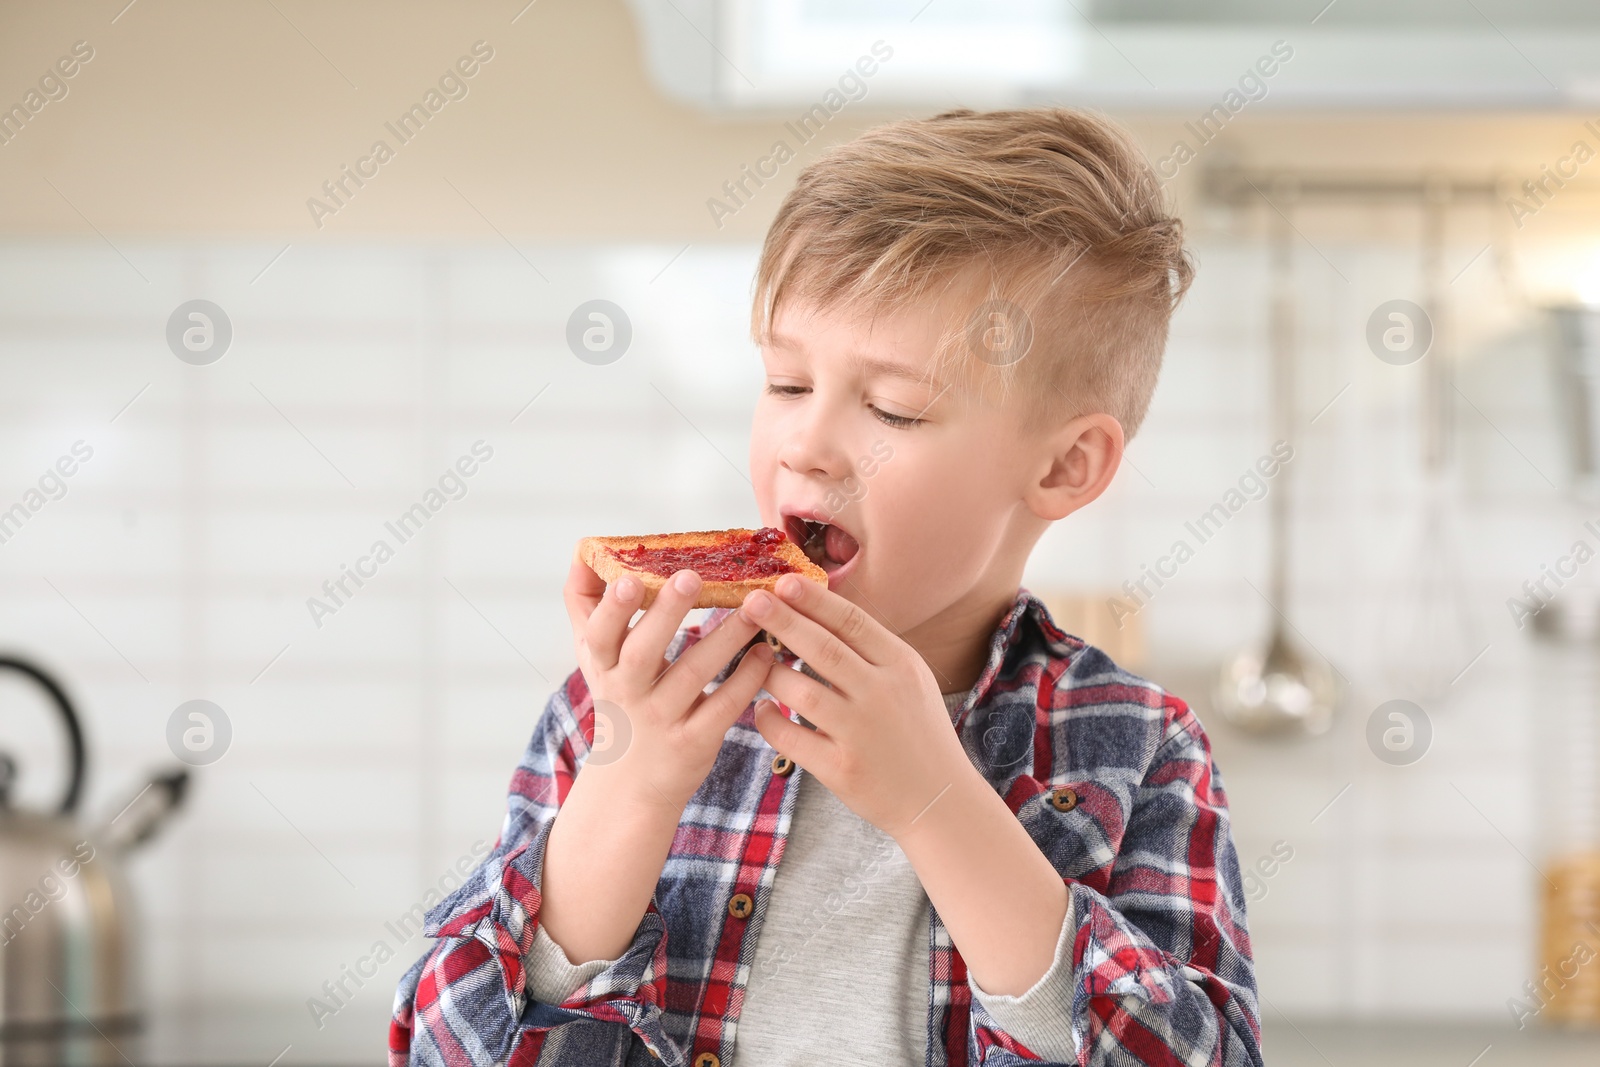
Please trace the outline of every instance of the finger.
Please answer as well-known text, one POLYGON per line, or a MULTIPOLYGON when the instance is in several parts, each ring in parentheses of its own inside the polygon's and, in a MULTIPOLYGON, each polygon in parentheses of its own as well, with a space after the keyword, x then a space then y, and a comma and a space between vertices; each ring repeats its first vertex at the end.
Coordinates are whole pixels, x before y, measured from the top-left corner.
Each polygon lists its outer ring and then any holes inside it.
POLYGON ((574 632, 580 632, 599 603, 606 589, 606 584, 595 571, 586 564, 575 550, 564 589, 564 600, 574 632))
POLYGON ((693 608, 702 581, 692 570, 679 570, 665 583, 644 615, 623 640, 618 663, 630 670, 646 674, 645 684, 653 683, 666 667, 663 657, 689 610, 693 608))
POLYGON ((831 683, 850 693, 865 681, 868 663, 841 639, 818 622, 804 615, 766 591, 758 589, 747 595, 738 611, 777 637, 792 651, 831 683))
MULTIPOLYGON (((679 656, 655 684, 669 706, 688 706, 698 694, 758 632, 755 624, 731 611, 712 630, 679 656)), ((762 641, 758 647, 768 648, 762 641)))
POLYGON ((839 694, 798 670, 783 664, 775 664, 767 673, 764 685, 767 692, 827 733, 838 735, 849 725, 843 710, 845 706, 839 694))
POLYGON ((810 769, 814 773, 828 765, 831 740, 788 719, 772 700, 763 700, 757 703, 754 713, 755 725, 761 734, 775 750, 788 757, 801 767, 810 769))
POLYGON ((904 641, 864 610, 820 583, 807 581, 796 576, 788 575, 779 579, 774 588, 779 598, 798 612, 814 620, 836 636, 868 663, 882 665, 895 657, 904 645, 904 641))
POLYGON ((764 642, 753 646, 726 680, 712 693, 690 711, 690 721, 696 728, 703 727, 716 733, 719 737, 726 734, 761 689, 772 661, 772 651, 764 642))
MULTIPOLYGON (((587 649, 591 664, 600 670, 610 670, 618 664, 622 644, 628 631, 628 624, 642 600, 643 588, 637 578, 625 575, 607 588, 584 622, 575 625, 575 636, 587 649)), ((589 598, 581 580, 576 593, 579 607, 589 598)))

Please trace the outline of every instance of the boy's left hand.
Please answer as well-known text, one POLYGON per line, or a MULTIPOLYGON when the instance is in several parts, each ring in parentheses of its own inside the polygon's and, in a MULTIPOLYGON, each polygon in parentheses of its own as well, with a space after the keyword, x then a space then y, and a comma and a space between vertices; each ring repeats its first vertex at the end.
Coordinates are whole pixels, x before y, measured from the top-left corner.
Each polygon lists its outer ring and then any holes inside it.
POLYGON ((797 670, 777 662, 769 669, 763 688, 817 727, 816 732, 788 719, 771 701, 761 700, 755 710, 755 726, 773 747, 813 774, 859 816, 897 839, 954 783, 977 772, 960 743, 930 667, 913 648, 857 606, 816 583, 787 575, 777 583, 778 596, 759 590, 747 595, 739 612, 774 635, 832 685, 831 689, 797 670))

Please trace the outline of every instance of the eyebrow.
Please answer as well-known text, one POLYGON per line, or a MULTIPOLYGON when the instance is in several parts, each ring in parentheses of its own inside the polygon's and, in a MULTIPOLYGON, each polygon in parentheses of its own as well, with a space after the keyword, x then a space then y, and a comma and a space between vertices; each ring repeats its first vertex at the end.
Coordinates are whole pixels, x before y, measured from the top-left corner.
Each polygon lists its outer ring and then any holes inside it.
POLYGON ((920 385, 934 384, 923 374, 915 371, 901 363, 881 359, 866 357, 856 353, 849 353, 846 359, 853 368, 870 376, 879 376, 903 380, 920 385))
MULTIPOLYGON (((868 375, 897 379, 920 385, 938 385, 923 374, 895 361, 866 356, 852 351, 845 356, 850 368, 868 375)), ((798 340, 774 333, 770 338, 772 346, 803 353, 804 347, 798 340)))

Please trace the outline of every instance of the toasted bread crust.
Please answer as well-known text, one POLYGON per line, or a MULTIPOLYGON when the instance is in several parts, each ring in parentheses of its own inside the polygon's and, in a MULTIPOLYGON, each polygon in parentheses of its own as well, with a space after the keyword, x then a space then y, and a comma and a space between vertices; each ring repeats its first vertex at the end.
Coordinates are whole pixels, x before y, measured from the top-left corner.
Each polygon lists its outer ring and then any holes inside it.
MULTIPOLYGON (((635 569, 614 554, 614 550, 626 550, 642 546, 647 549, 684 548, 710 546, 755 534, 754 529, 736 529, 630 536, 598 536, 581 538, 577 547, 577 556, 609 585, 625 575, 631 575, 643 584, 644 596, 641 607, 648 607, 667 581, 667 577, 635 569)), ((694 607, 738 607, 748 593, 756 589, 772 589, 781 574, 733 581, 704 580, 694 607)), ((803 578, 827 586, 827 573, 792 542, 786 539, 773 545, 773 552, 803 578)))

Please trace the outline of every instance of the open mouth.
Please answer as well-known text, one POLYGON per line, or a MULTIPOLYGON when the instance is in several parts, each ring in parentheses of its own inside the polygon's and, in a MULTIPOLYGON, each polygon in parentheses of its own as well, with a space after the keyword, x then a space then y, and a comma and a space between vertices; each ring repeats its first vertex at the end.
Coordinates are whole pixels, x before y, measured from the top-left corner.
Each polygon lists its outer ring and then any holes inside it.
POLYGON ((790 540, 799 545, 809 558, 831 575, 852 561, 860 551, 859 542, 841 527, 801 515, 792 514, 785 517, 786 532, 790 540))

